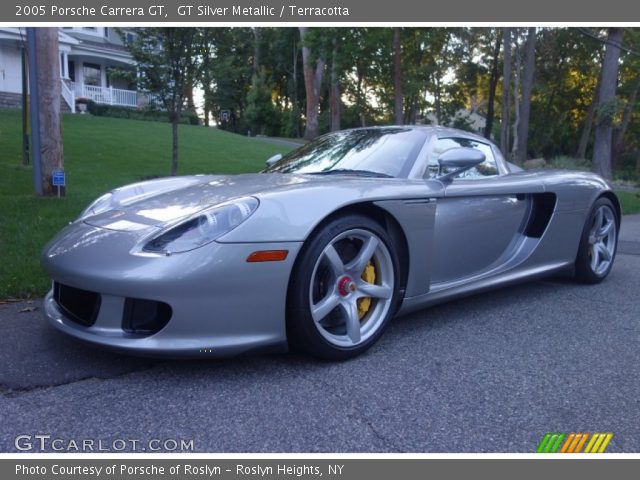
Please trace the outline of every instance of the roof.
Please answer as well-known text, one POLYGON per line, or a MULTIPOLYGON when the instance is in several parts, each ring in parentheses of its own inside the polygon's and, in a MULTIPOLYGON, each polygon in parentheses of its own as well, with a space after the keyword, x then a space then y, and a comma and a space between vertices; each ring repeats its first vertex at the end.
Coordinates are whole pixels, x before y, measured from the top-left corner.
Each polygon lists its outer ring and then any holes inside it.
MULTIPOLYGON (((25 27, 2 27, 0 30, 0 40, 4 40, 15 41, 22 43, 26 43, 26 39, 27 35, 25 27)), ((59 45, 78 45, 80 42, 59 30, 58 33, 59 45)))
POLYGON ((115 43, 106 38, 94 35, 81 33, 76 31, 68 31, 70 32, 65 32, 67 35, 76 39, 81 42, 82 45, 92 46, 120 53, 127 53, 127 50, 125 46, 120 44, 115 43))

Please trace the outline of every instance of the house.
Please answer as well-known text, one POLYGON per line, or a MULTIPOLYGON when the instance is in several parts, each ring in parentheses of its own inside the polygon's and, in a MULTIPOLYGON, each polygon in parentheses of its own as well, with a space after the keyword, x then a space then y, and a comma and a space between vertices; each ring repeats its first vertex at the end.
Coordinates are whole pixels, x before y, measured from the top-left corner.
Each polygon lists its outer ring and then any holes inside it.
MULTIPOLYGON (((75 99, 82 97, 104 104, 131 107, 137 107, 147 99, 135 90, 136 68, 135 62, 125 47, 123 39, 112 27, 60 27, 59 31, 60 69, 62 95, 64 102, 71 111, 75 111, 75 99)), ((22 82, 22 53, 26 46, 26 29, 21 27, 1 27, 0 32, 0 106, 17 107, 21 106, 22 82)), ((133 35, 125 31, 125 36, 133 35)))

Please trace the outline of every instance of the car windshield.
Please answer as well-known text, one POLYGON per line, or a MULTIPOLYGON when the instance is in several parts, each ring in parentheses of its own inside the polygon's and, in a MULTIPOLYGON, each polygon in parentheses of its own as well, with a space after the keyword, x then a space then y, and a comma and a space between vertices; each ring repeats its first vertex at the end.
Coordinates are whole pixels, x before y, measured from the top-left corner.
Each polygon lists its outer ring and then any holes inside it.
POLYGON ((425 130, 399 127, 377 128, 348 130, 325 135, 286 155, 278 162, 263 171, 267 173, 330 174, 348 174, 366 176, 395 177, 406 177, 423 145, 427 136, 425 130))

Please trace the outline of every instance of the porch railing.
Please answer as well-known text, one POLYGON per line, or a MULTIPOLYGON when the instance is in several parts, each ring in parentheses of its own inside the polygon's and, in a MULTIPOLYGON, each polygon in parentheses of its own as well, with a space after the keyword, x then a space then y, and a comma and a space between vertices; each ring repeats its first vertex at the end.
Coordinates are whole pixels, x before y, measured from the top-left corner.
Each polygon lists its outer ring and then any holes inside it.
POLYGON ((75 91, 69 88, 69 86, 62 79, 61 84, 61 93, 63 98, 67 104, 70 108, 72 113, 75 113, 75 91))
POLYGON ((138 92, 129 90, 118 89, 111 87, 106 87, 96 86, 74 83, 73 86, 76 98, 83 97, 91 100, 97 103, 113 105, 119 106, 136 107, 138 106, 138 92))

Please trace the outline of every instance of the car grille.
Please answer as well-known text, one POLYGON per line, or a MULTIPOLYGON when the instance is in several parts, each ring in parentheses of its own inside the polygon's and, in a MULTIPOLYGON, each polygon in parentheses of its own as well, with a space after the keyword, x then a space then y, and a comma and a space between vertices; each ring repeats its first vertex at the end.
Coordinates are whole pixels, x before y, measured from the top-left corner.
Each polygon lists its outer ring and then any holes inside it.
POLYGON ((54 282, 54 299, 67 318, 83 326, 92 326, 96 320, 100 309, 101 297, 98 293, 69 286, 54 282))

